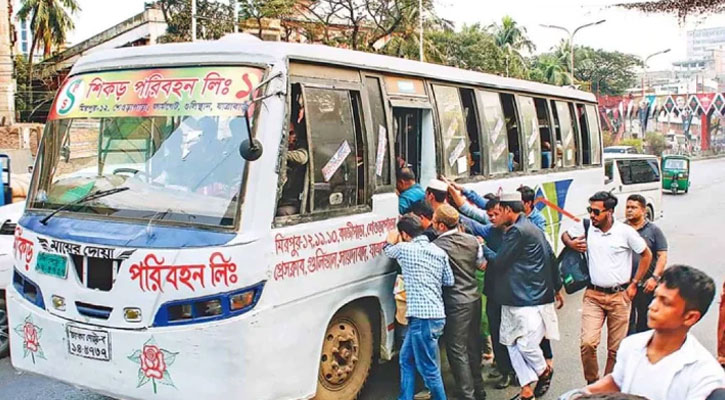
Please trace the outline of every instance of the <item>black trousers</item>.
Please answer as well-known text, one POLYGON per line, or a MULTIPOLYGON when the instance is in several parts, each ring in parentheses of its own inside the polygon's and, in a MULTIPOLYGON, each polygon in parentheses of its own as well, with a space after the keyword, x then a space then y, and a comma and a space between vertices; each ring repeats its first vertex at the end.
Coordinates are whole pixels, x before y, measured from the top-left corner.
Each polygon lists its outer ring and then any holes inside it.
POLYGON ((508 351, 506 347, 500 343, 501 310, 501 305, 496 302, 490 297, 488 297, 486 308, 493 347, 493 350, 497 368, 502 374, 506 374, 513 373, 513 369, 511 363, 508 351))
POLYGON ((473 302, 462 304, 446 304, 445 308, 446 316, 446 322, 443 335, 448 361, 458 389, 461 400, 475 400, 485 397, 485 390, 481 370, 481 353, 480 330, 482 310, 482 301, 479 299, 473 302))
POLYGON ((654 293, 644 293, 643 289, 639 288, 632 302, 630 317, 630 324, 628 334, 629 335, 646 331, 650 329, 647 324, 647 318, 648 308, 654 297, 654 293))
POLYGON ((540 346, 543 352, 545 360, 552 360, 553 358, 553 353, 550 340, 546 338, 544 338, 541 343, 540 346))

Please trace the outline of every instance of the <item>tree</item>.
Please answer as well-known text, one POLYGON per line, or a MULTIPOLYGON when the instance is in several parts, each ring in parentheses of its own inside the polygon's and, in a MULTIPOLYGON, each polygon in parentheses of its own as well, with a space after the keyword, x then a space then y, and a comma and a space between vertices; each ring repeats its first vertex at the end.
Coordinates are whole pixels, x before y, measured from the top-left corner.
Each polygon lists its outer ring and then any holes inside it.
MULTIPOLYGON (((198 31, 197 33, 198 37, 204 40, 217 40, 225 34, 233 31, 233 10, 232 5, 212 0, 197 0, 197 8, 196 12, 198 31)), ((182 42, 191 41, 191 4, 190 0, 158 0, 166 22, 168 26, 166 35, 159 38, 159 42, 182 42)))
POLYGON ((566 58, 563 59, 555 54, 544 54, 534 58, 532 65, 529 71, 529 79, 549 84, 561 86, 570 84, 570 76, 568 71, 566 58))
MULTIPOLYGON (((53 47, 65 44, 67 37, 67 32, 75 28, 75 26, 70 14, 74 14, 81 10, 76 0, 22 0, 22 5, 17 15, 21 21, 30 21, 29 25, 33 38, 29 52, 28 79, 32 83, 33 71, 33 62, 35 51, 42 43, 45 57, 50 56, 53 47)), ((32 90, 29 96, 30 102, 32 105, 32 90)))
MULTIPOLYGON (((382 50, 391 41, 395 41, 399 48, 410 44, 400 40, 395 40, 395 36, 402 36, 405 40, 418 41, 416 35, 420 13, 418 0, 318 0, 316 1, 303 1, 298 3, 304 15, 312 22, 312 26, 320 33, 319 40, 326 44, 351 48, 351 49, 375 52, 390 52, 390 49, 382 50)), ((423 0, 423 11, 431 15, 436 23, 443 21, 435 17, 432 0, 423 0)), ((318 38, 307 35, 313 41, 318 41, 318 38)))
POLYGON ((527 37, 525 28, 518 25, 518 23, 509 16, 503 16, 501 24, 495 23, 488 27, 494 35, 496 45, 503 50, 506 60, 506 76, 510 76, 510 65, 512 62, 519 61, 523 64, 524 60, 520 50, 526 49, 531 53, 535 48, 533 42, 527 37))
POLYGON ((725 0, 660 0, 656 1, 651 1, 615 4, 618 7, 643 11, 649 13, 661 13, 677 15, 678 19, 682 22, 689 16, 721 13, 725 11, 725 0))
POLYGON ((471 26, 465 26, 458 32, 447 30, 429 31, 426 36, 430 45, 428 49, 426 59, 431 62, 479 72, 502 73, 505 68, 505 58, 503 52, 496 44, 493 36, 479 25, 475 24, 471 26))
POLYGON ((240 9, 239 9, 241 18, 244 20, 252 19, 256 21, 258 29, 258 36, 262 38, 263 27, 262 20, 268 18, 280 19, 290 14, 294 8, 295 4, 295 0, 240 0, 239 3, 240 9))
POLYGON ((664 135, 661 133, 654 132, 650 132, 646 134, 645 144, 648 154, 652 154, 654 155, 661 156, 663 152, 667 149, 667 144, 664 135))
POLYGON ((636 80, 636 70, 643 67, 642 60, 637 56, 616 51, 612 52, 583 46, 575 46, 575 79, 584 82, 591 82, 591 91, 598 94, 613 95, 622 95, 626 89, 632 87, 636 80))

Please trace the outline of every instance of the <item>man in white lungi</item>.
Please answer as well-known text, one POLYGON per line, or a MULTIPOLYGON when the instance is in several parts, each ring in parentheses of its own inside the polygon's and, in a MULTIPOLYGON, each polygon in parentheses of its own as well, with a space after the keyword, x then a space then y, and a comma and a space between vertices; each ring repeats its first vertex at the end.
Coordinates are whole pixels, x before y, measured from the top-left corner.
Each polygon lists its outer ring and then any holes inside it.
POLYGON ((555 307, 556 302, 560 308, 564 301, 560 294, 561 282, 555 263, 555 256, 543 233, 526 218, 520 192, 502 194, 500 206, 502 211, 501 217, 495 222, 498 227, 505 230, 502 244, 496 253, 485 248, 488 264, 487 269, 495 273, 498 279, 495 283, 492 295, 497 303, 502 304, 502 321, 500 331, 500 342, 508 348, 513 368, 521 385, 521 391, 514 399, 529 400, 544 395, 549 388, 554 370, 548 366, 539 345, 544 337, 555 340, 559 339, 558 325, 555 307))

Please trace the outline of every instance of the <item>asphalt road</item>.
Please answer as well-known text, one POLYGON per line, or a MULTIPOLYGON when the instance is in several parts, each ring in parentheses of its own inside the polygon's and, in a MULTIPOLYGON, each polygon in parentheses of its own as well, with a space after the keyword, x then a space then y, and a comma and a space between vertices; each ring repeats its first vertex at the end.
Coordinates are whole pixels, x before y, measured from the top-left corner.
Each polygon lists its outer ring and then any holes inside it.
MULTIPOLYGON (((692 185, 689 194, 673 196, 664 194, 665 218, 657 222, 667 236, 670 246, 670 264, 682 263, 698 267, 713 277, 720 289, 725 273, 725 261, 716 255, 725 242, 721 235, 722 223, 725 219, 725 159, 693 162, 691 175, 692 185)), ((554 342, 555 374, 551 391, 544 399, 554 399, 561 393, 584 384, 579 354, 579 338, 581 303, 581 294, 567 297, 565 306, 559 313, 562 341, 554 342)), ((31 400, 41 399, 54 400, 102 400, 107 398, 45 378, 17 372, 12 368, 8 359, 2 359, 0 363, 0 399, 31 400)), ((398 366, 394 361, 375 367, 361 398, 365 400, 391 400, 397 398, 398 382, 398 366)), ((715 303, 702 321, 695 326, 694 333, 703 344, 714 353, 716 345, 717 310, 720 292, 718 292, 715 303)), ((499 400, 509 399, 516 393, 516 389, 496 390, 491 387, 488 393, 488 399, 499 400)), ((445 371, 446 386, 452 389, 453 383, 449 374, 445 371)), ((600 346, 600 366, 604 364, 604 348, 600 346)), ((490 367, 486 367, 483 372, 485 378, 490 367)))

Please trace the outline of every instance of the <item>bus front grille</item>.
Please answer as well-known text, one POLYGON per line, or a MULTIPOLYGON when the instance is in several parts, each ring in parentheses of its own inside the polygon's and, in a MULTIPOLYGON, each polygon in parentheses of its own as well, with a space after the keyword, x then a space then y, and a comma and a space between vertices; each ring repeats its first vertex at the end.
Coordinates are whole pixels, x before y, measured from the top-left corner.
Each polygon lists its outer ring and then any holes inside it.
POLYGON ((74 266, 79 279, 84 286, 90 289, 94 289, 102 291, 109 291, 112 289, 122 260, 117 259, 90 257, 79 255, 71 255, 74 266))

